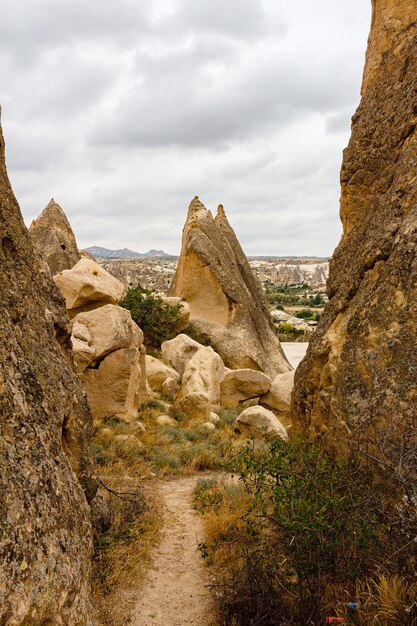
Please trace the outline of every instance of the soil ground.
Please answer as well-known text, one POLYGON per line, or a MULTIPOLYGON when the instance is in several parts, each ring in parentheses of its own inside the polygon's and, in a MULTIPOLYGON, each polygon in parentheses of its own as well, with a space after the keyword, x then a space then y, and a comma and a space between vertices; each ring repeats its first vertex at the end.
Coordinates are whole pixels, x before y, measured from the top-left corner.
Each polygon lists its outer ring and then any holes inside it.
POLYGON ((137 591, 137 602, 134 608, 131 621, 132 626, 181 626, 191 624, 198 626, 216 626, 215 610, 209 586, 209 576, 197 546, 203 540, 203 530, 201 518, 192 506, 192 496, 197 480, 195 476, 166 481, 160 484, 159 488, 164 510, 164 527, 161 543, 155 550, 150 568, 141 586, 137 591))

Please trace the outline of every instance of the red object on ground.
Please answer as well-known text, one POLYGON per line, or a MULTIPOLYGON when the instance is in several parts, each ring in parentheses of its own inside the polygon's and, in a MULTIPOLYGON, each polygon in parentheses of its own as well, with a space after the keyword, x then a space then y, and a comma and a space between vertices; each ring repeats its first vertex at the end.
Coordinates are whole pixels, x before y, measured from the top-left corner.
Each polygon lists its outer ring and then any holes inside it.
POLYGON ((326 618, 326 624, 343 624, 345 623, 343 618, 342 618, 330 616, 326 618))

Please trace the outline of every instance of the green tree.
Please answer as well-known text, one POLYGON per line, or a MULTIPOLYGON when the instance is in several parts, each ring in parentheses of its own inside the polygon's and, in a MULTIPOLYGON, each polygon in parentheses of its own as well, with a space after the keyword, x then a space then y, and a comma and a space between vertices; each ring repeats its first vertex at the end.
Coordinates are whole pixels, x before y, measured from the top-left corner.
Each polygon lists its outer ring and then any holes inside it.
POLYGON ((119 304, 130 311, 132 318, 144 333, 144 342, 147 347, 159 349, 162 342, 173 338, 177 334, 176 330, 180 316, 181 305, 179 304, 172 306, 164 302, 160 296, 151 290, 139 288, 131 288, 119 304))

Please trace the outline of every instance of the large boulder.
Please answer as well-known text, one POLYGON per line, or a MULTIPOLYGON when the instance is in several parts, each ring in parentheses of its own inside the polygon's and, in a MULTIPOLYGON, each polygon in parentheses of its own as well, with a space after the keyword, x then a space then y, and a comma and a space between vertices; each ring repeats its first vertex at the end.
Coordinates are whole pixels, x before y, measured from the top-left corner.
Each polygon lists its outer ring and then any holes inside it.
POLYGON ((417 445, 416 432, 417 260, 417 142, 416 119, 417 61, 417 5, 414 1, 374 0, 372 22, 362 86, 362 101, 352 120, 352 136, 344 155, 341 173, 341 215, 343 235, 330 263, 330 274, 327 288, 329 300, 304 360, 297 369, 292 413, 299 426, 313 437, 326 435, 326 440, 340 448, 349 448, 349 441, 381 460, 381 466, 399 468, 403 477, 408 473, 415 478, 409 481, 410 494, 417 484, 415 456, 404 453, 404 444, 411 450, 417 445))
POLYGON ((0 127, 0 337, 0 511, 0 624, 15 626, 50 624, 92 625, 89 596, 92 547, 91 519, 86 497, 92 498, 95 491, 90 479, 91 463, 89 440, 91 429, 91 418, 79 381, 72 368, 71 355, 64 350, 68 340, 66 326, 68 322, 63 301, 52 282, 49 270, 43 273, 7 176, 3 135, 0 127))
POLYGON ((148 383, 153 391, 161 391, 164 382, 168 379, 173 379, 177 384, 180 378, 179 374, 172 368, 168 366, 158 359, 149 355, 146 355, 146 375, 148 383))
POLYGON ((90 260, 86 258, 82 258, 72 269, 63 271, 54 276, 54 281, 66 300, 66 307, 71 318, 79 312, 96 308, 105 304, 117 304, 123 295, 124 289, 123 284, 110 274, 94 261, 90 260))
POLYGON ((279 414, 280 418, 288 421, 290 417, 291 407, 291 397, 294 384, 294 377, 295 371, 284 374, 278 375, 273 381, 267 393, 260 398, 259 404, 271 410, 275 413, 279 414))
POLYGON ((78 370, 82 374, 87 367, 94 367, 108 354, 122 348, 140 348, 143 342, 143 333, 132 319, 129 311, 119 306, 109 304, 94 310, 80 313, 71 320, 71 338, 73 351, 78 370))
POLYGON ((268 440, 277 437, 287 441, 288 437, 286 429, 274 414, 265 408, 260 406, 254 406, 246 409, 238 416, 233 424, 233 430, 237 433, 264 439, 268 440))
POLYGON ((77 247, 76 239, 69 222, 62 208, 56 203, 54 199, 51 200, 42 212, 39 217, 32 222, 29 228, 29 232, 36 251, 40 257, 49 267, 52 276, 64 270, 72 268, 81 259, 81 255, 77 247))
POLYGON ((175 400, 175 407, 189 416, 208 419, 213 405, 218 405, 220 401, 220 384, 224 374, 224 365, 220 356, 210 347, 205 347, 196 352, 195 354, 186 365, 183 377, 181 390, 175 400))
POLYGON ((143 333, 132 319, 129 310, 109 304, 94 310, 80 313, 71 320, 71 343, 78 371, 86 391, 90 407, 95 418, 116 417, 129 422, 136 417, 142 401, 146 398, 143 387, 143 378, 146 382, 146 361, 141 355, 143 344, 143 333))
POLYGON ((181 334, 174 338, 174 339, 163 342, 161 346, 162 355, 182 377, 186 366, 186 365, 198 350, 204 347, 203 345, 184 334, 181 334))
POLYGON ((197 197, 191 202, 183 234, 181 254, 169 295, 183 297, 190 307, 190 319, 197 328, 209 337, 227 367, 234 369, 248 368, 262 371, 271 377, 292 369, 281 348, 270 316, 268 307, 262 287, 250 267, 246 257, 226 217, 222 205, 214 218, 197 197))
POLYGON ((241 369, 237 370, 232 370, 226 373, 221 384, 221 396, 220 405, 226 408, 236 408, 247 400, 259 397, 267 392, 271 384, 271 379, 265 374, 256 370, 246 369, 241 369))
POLYGON ((86 368, 83 377, 83 384, 86 391, 90 407, 95 418, 115 417, 123 421, 130 422, 137 418, 140 405, 139 388, 139 382, 141 378, 140 361, 140 351, 136 348, 128 349, 124 348, 115 351, 107 355, 104 360, 100 362, 97 368, 86 368))

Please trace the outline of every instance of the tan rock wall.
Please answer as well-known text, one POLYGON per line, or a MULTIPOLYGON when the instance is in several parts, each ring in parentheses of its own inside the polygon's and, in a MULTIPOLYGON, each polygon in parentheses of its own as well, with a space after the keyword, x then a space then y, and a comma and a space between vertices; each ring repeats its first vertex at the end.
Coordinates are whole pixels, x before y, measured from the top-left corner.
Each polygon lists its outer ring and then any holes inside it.
MULTIPOLYGON (((372 25, 363 82, 362 101, 353 119, 351 140, 344 154, 341 176, 341 216, 343 224, 343 237, 331 260, 328 287, 329 302, 311 342, 306 357, 296 372, 292 411, 294 419, 313 435, 323 435, 338 444, 349 441, 388 446, 394 444, 387 453, 393 461, 401 441, 417 413, 417 138, 417 4, 411 1, 376 0, 373 7, 372 25)), ((416 430, 406 445, 413 445, 416 430)))
POLYGON ((91 624, 89 601, 90 561, 92 550, 90 512, 84 492, 74 470, 80 473, 87 493, 89 489, 88 473, 90 460, 88 450, 89 416, 78 380, 74 374, 70 355, 65 349, 67 320, 63 303, 50 278, 49 271, 42 273, 7 177, 3 134, 0 129, 0 436, 0 623, 10 626, 39 626, 48 623, 84 626, 91 624))

